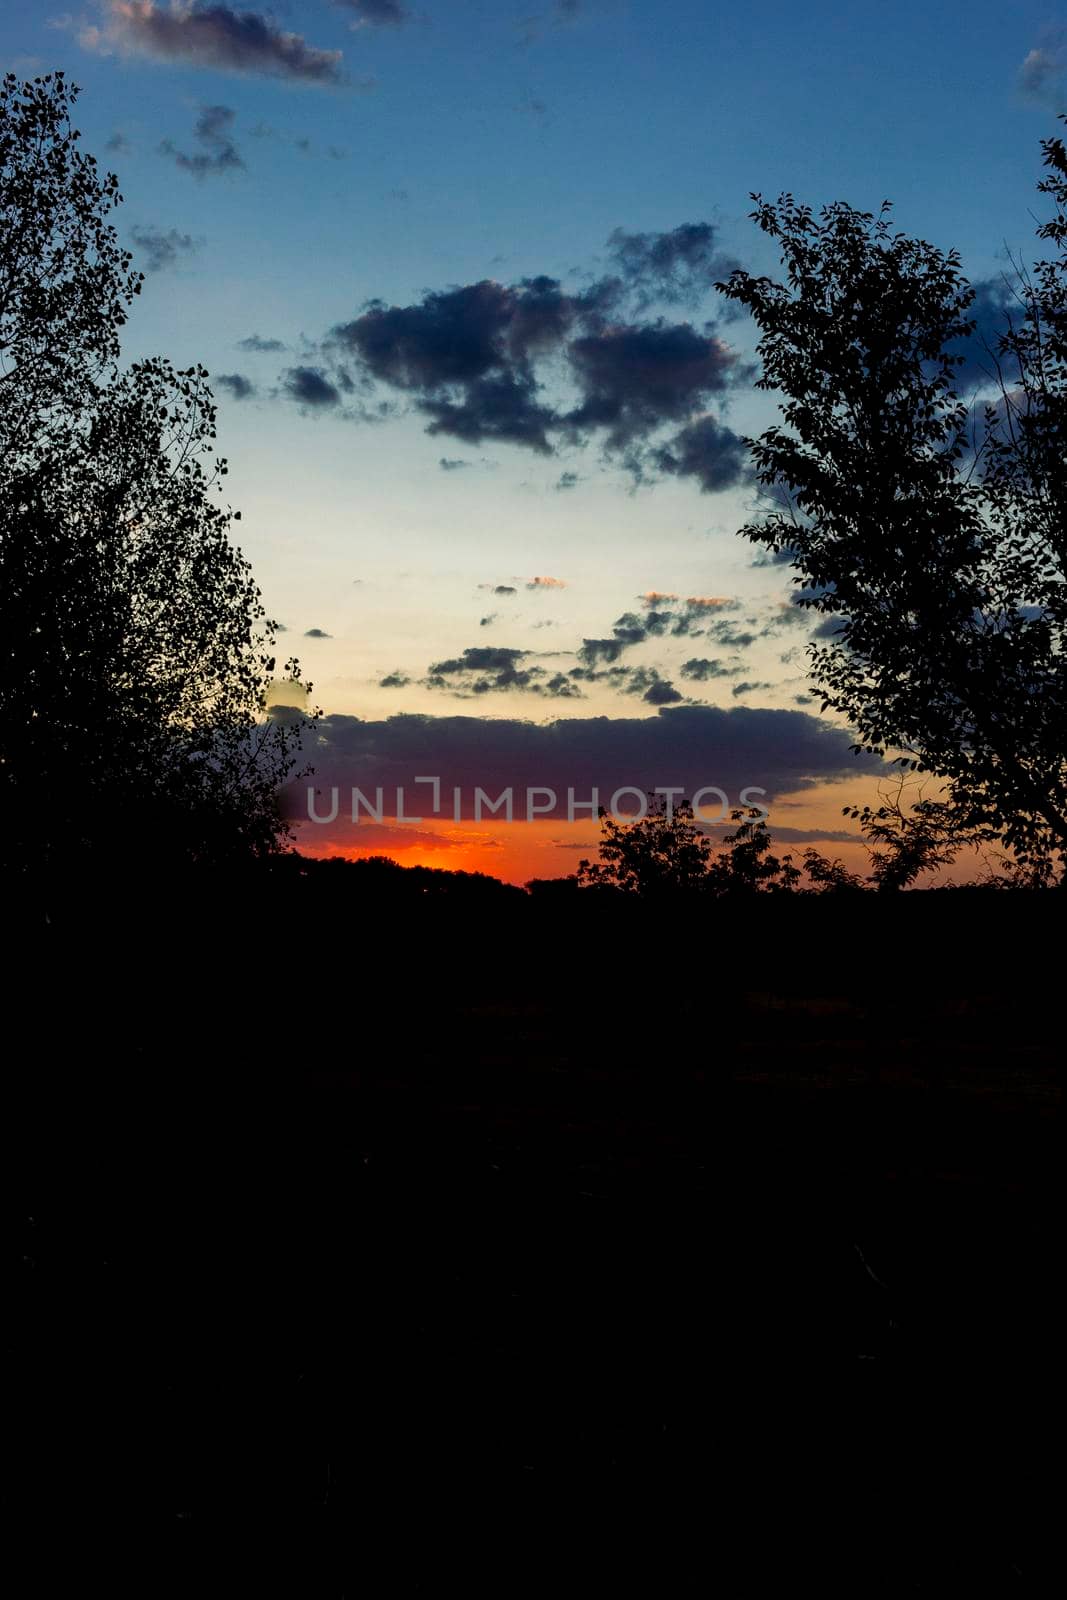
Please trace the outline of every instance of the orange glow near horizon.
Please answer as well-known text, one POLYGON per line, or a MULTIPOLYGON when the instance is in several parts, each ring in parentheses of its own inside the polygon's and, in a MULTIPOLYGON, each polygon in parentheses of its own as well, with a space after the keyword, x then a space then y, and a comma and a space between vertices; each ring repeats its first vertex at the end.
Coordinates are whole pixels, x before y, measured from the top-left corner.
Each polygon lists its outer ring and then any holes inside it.
MULTIPOLYGON (((412 827, 387 819, 380 825, 301 825, 296 828, 298 850, 313 858, 341 857, 351 860, 383 855, 403 866, 413 865, 486 874, 520 886, 532 879, 570 876, 583 856, 596 860, 600 837, 599 823, 588 817, 570 824, 557 818, 508 823, 495 817, 461 823, 429 818, 412 827)), ((845 805, 879 804, 879 781, 864 778, 845 783, 827 782, 774 801, 768 824, 777 854, 792 854, 798 862, 809 844, 831 859, 839 857, 850 870, 866 875, 871 863, 856 823, 842 814, 845 805), (817 835, 796 840, 780 836, 785 828, 817 835), (819 838, 820 832, 854 834, 854 839, 819 838)), ((983 863, 969 854, 943 877, 966 882, 981 875, 983 863)))

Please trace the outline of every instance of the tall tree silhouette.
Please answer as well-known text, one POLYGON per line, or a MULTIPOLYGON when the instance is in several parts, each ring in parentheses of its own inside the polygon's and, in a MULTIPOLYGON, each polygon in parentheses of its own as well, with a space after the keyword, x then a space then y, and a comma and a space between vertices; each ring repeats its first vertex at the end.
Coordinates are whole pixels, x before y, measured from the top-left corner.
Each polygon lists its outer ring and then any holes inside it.
POLYGON ((141 283, 107 216, 121 200, 116 179, 81 152, 69 117, 77 92, 58 74, 21 84, 9 75, 0 94, 0 636, 6 660, 0 678, 0 776, 5 808, 2 854, 8 865, 67 867, 90 856, 108 864, 149 851, 155 859, 212 860, 272 852, 287 834, 275 800, 279 785, 292 771, 305 721, 266 718, 266 692, 275 672, 272 634, 247 562, 228 537, 233 514, 217 496, 227 465, 214 456, 215 410, 203 367, 177 371, 162 357, 119 369, 119 332, 141 283))
POLYGON ((998 390, 976 418, 958 392, 961 341, 973 332, 972 291, 960 272, 959 256, 891 230, 888 204, 877 217, 839 202, 814 213, 787 194, 771 205, 755 194, 754 221, 780 248, 785 282, 736 270, 720 290, 751 312, 760 332, 761 388, 780 393, 782 422, 751 442, 760 483, 775 507, 741 532, 792 559, 801 604, 826 615, 811 649, 813 675, 827 707, 846 715, 865 747, 939 777, 959 828, 996 835, 1024 864, 1067 850, 1067 541, 1067 486, 1062 442, 1067 398, 1067 152, 1056 138, 1043 143, 1052 176, 1039 187, 1056 201, 1056 216, 1038 232, 1059 247, 1060 256, 1018 276, 1019 316, 991 354, 990 373, 998 390))

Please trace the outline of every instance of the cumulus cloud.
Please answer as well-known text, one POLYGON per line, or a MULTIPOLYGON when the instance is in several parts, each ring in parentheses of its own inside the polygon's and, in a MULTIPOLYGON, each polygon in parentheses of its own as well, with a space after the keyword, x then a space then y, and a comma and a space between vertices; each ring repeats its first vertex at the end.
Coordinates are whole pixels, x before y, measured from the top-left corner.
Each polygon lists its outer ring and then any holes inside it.
POLYGON ((216 384, 226 389, 235 400, 242 400, 252 397, 255 393, 255 388, 252 382, 244 375, 237 373, 230 374, 218 374, 214 380, 216 384))
POLYGON ((520 691, 553 698, 582 698, 582 691, 563 673, 546 669, 537 664, 536 652, 509 647, 481 646, 467 648, 460 657, 446 659, 431 665, 423 682, 426 687, 443 690, 464 698, 481 696, 491 692, 520 691))
POLYGON ((141 253, 146 272, 153 273, 173 267, 196 252, 200 247, 200 241, 173 228, 165 231, 156 227, 135 225, 131 230, 130 237, 135 250, 141 253))
POLYGON ((693 637, 725 627, 729 629, 734 626, 719 620, 724 614, 738 611, 740 602, 729 596, 693 596, 683 597, 651 591, 638 598, 644 610, 643 618, 638 619, 646 637, 693 637))
POLYGON ((105 25, 84 28, 79 37, 85 47, 98 53, 139 54, 154 60, 241 73, 275 76, 315 85, 337 85, 344 82, 341 51, 315 48, 299 34, 281 31, 271 19, 252 11, 237 11, 226 5, 190 0, 105 0, 105 25))
POLYGON ((759 635, 754 629, 739 626, 735 623, 724 618, 710 623, 704 631, 706 637, 721 646, 735 650, 745 650, 755 643, 759 635))
POLYGON ((320 628, 314 627, 305 632, 304 637, 310 639, 329 639, 331 636, 325 631, 320 628))
POLYGON ((749 460, 746 446, 741 438, 709 414, 698 418, 681 430, 664 446, 654 453, 653 460, 659 470, 671 474, 696 478, 702 492, 709 493, 746 485, 755 481, 755 474, 749 460))
MULTIPOLYGON (((430 815, 431 792, 413 786, 416 776, 438 775, 445 797, 459 787, 465 816, 471 816, 475 785, 494 793, 511 784, 519 795, 528 787, 552 788, 560 801, 553 814, 565 816, 567 787, 585 799, 596 785, 605 804, 623 784, 646 789, 675 784, 688 796, 706 785, 719 785, 735 803, 743 786, 765 788, 764 803, 826 783, 889 770, 875 757, 851 753, 849 733, 801 710, 676 705, 658 709, 654 715, 630 718, 570 717, 539 723, 522 719, 461 716, 398 715, 377 722, 342 716, 323 717, 316 732, 314 787, 326 793, 336 784, 346 800, 353 784, 369 794, 380 784, 389 798, 402 785, 408 797, 421 796, 416 811, 430 815)), ((290 815, 307 817, 306 784, 297 782, 289 792, 290 815)))
POLYGON ((619 227, 609 236, 608 249, 614 268, 632 293, 638 310, 654 303, 697 305, 715 283, 728 276, 739 263, 718 248, 715 228, 707 222, 683 224, 666 233, 629 233, 619 227))
POLYGON ((681 676, 697 682, 704 682, 738 675, 742 669, 735 665, 730 665, 718 658, 702 658, 694 657, 687 660, 680 668, 681 676))
POLYGON ((1050 27, 1045 30, 1038 45, 1029 51, 1018 69, 1017 81, 1020 91, 1029 98, 1058 103, 1062 98, 1062 82, 1067 60, 1067 32, 1061 27, 1050 27))
POLYGON ((341 400, 340 391, 317 369, 302 366, 288 369, 282 380, 283 391, 303 408, 312 411, 328 410, 338 406, 341 400))
MULTIPOLYGON (((546 274, 506 284, 490 279, 425 293, 419 302, 400 306, 373 299, 357 316, 328 330, 319 353, 324 371, 350 366, 366 385, 390 388, 426 419, 426 431, 476 445, 491 439, 551 456, 565 445, 597 444, 641 482, 655 472, 693 477, 706 492, 736 487, 749 480, 743 443, 707 409, 713 399, 724 405, 732 389, 750 380, 753 371, 718 334, 715 324, 639 317, 653 301, 681 303, 708 292, 714 271, 723 269, 710 224, 685 224, 667 234, 628 234, 618 229, 608 244, 616 271, 573 291, 546 274)), ((565 470, 555 484, 560 491, 575 487, 578 473, 565 470)))
POLYGON ((190 154, 179 149, 168 138, 159 145, 160 152, 172 158, 178 167, 199 179, 245 168, 245 163, 231 135, 236 113, 225 105, 202 106, 193 131, 193 137, 202 148, 190 154))
POLYGON ((665 422, 681 421, 712 394, 726 391, 738 358, 719 338, 697 332, 688 323, 669 325, 661 319, 645 325, 615 325, 573 340, 566 351, 582 397, 580 404, 567 414, 567 425, 578 432, 603 428, 608 450, 621 451, 665 422))
POLYGON ((388 674, 379 681, 379 688, 402 688, 408 686, 412 680, 398 669, 388 674))

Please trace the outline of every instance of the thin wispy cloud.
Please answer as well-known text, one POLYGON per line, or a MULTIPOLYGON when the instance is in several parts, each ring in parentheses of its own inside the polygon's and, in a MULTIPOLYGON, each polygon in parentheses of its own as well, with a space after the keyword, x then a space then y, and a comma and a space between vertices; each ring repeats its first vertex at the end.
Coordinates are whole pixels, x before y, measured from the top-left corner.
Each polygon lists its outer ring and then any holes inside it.
POLYGON ((401 28, 412 20, 412 12, 398 0, 332 0, 333 5, 351 15, 351 27, 356 30, 369 27, 378 28, 401 28))
POLYGON ((172 228, 165 231, 157 227, 136 224, 130 231, 130 240, 140 264, 146 273, 155 273, 178 266, 183 260, 187 260, 200 248, 201 242, 191 235, 172 228))
POLYGON ((198 179, 243 169, 245 163, 235 143, 232 132, 236 117, 234 110, 224 105, 210 105, 201 108, 193 130, 193 137, 200 148, 191 154, 178 148, 167 138, 159 145, 160 153, 170 157, 179 168, 188 172, 198 179))

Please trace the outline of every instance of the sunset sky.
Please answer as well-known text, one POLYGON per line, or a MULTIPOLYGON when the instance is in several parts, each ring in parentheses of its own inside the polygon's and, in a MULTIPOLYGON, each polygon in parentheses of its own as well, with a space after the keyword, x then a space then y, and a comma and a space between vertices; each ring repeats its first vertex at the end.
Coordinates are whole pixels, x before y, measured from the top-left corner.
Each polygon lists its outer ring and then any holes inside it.
POLYGON ((157 352, 211 369, 238 530, 287 654, 298 654, 323 712, 315 784, 342 787, 341 820, 301 826, 300 847, 318 854, 367 850, 519 880, 568 872, 598 836, 595 821, 475 819, 469 800, 433 819, 426 789, 407 806, 423 824, 345 824, 349 785, 392 788, 429 774, 468 793, 541 785, 607 798, 619 784, 764 789, 775 836, 794 849, 810 840, 860 866, 842 805, 875 797, 876 765, 850 756, 848 732, 821 721, 806 679, 805 647, 816 619, 791 604, 790 569, 772 566, 735 532, 758 509, 741 440, 774 419, 774 399, 754 390, 753 331, 711 287, 735 265, 775 273, 778 262, 748 218, 751 191, 874 208, 891 198, 900 228, 961 252, 983 315, 995 313, 1007 249, 1032 260, 1041 138, 1053 134, 1067 76, 1067 32, 1046 5, 768 4, 751 11, 694 0, 300 0, 264 12, 204 4, 104 0, 64 13, 2 1, 4 67, 23 76, 63 68, 80 87, 83 145, 119 174, 126 201, 115 220, 146 279, 124 340, 128 358, 157 352))

